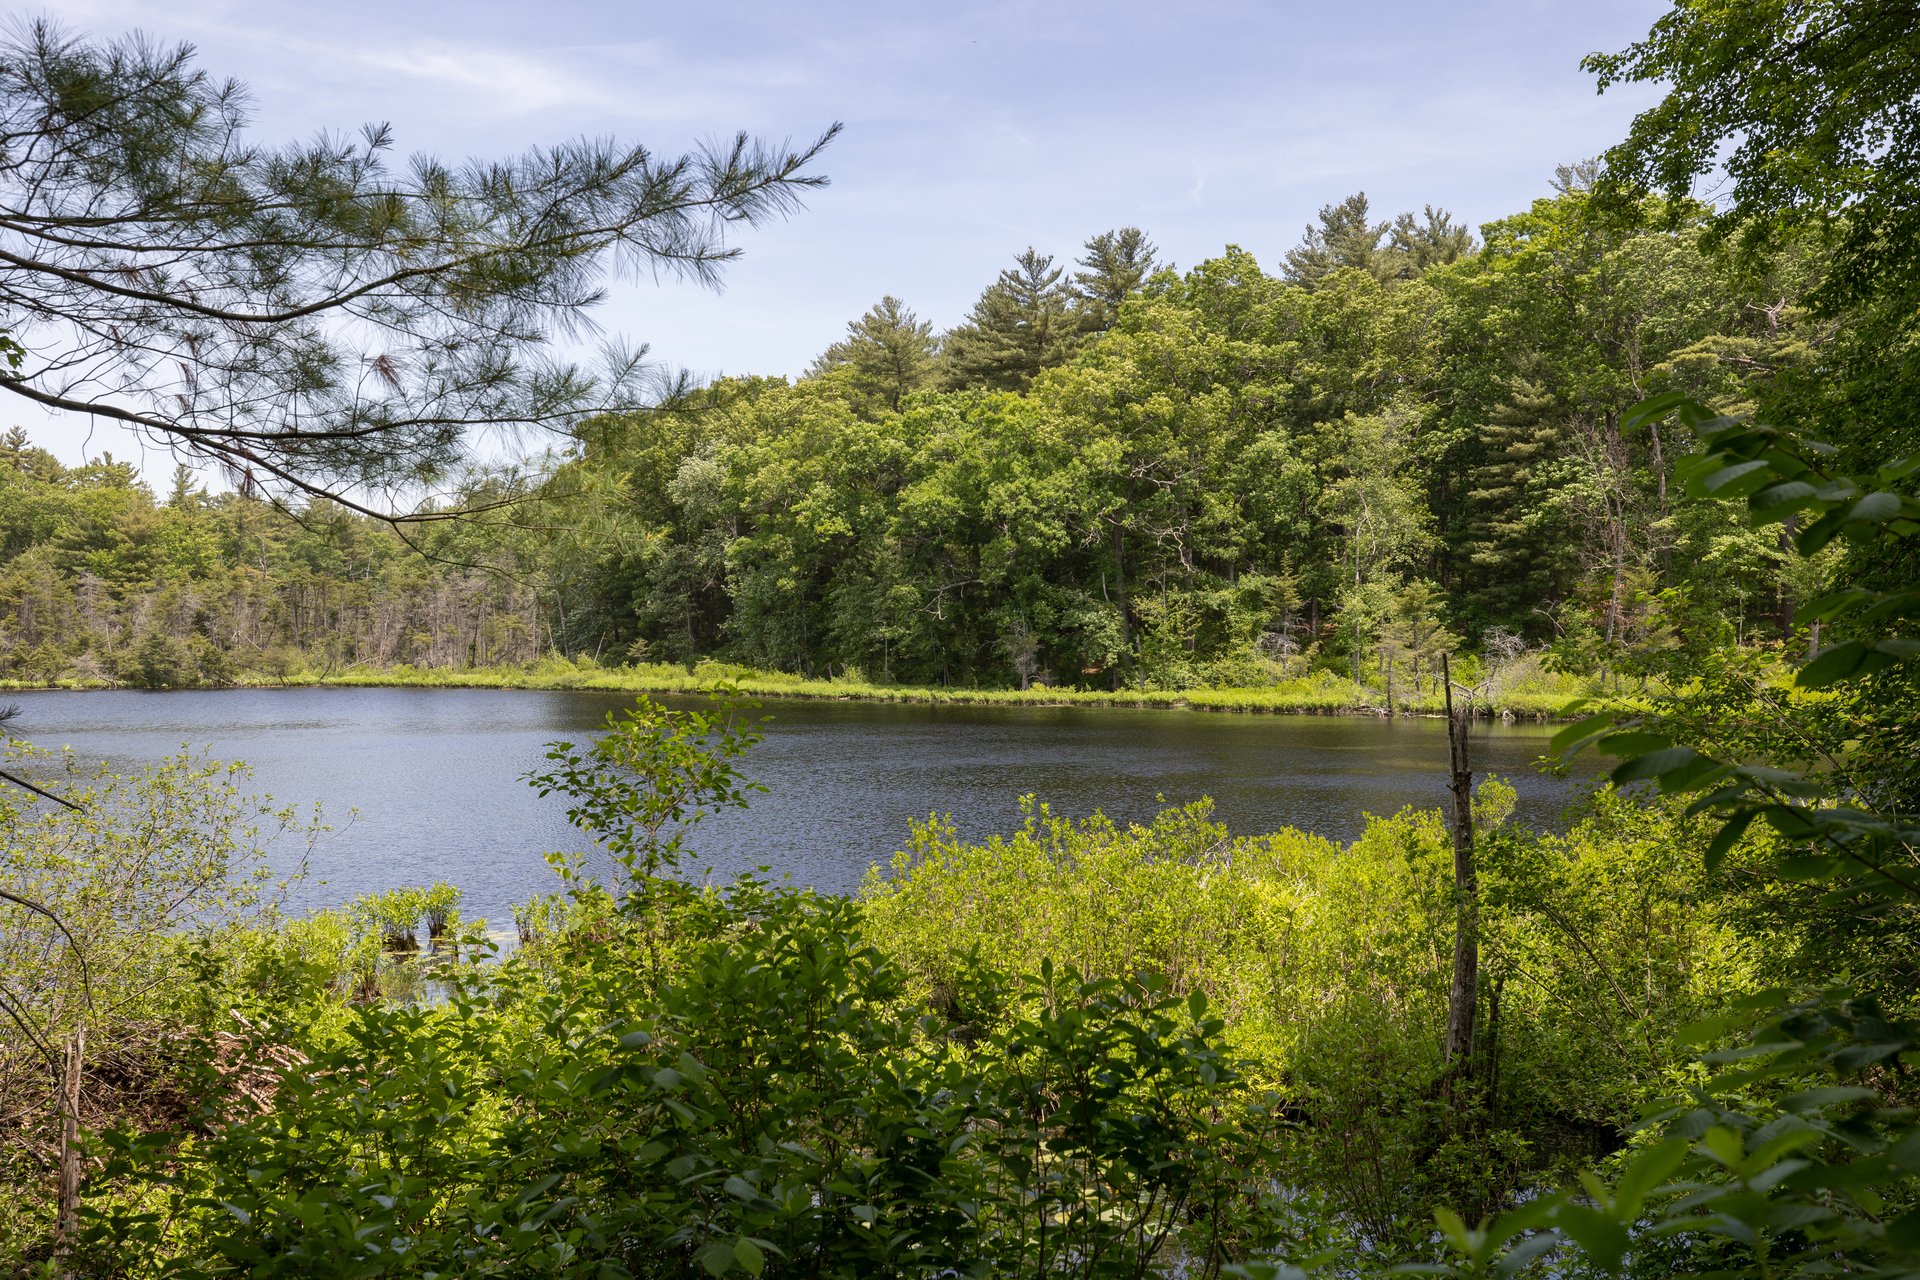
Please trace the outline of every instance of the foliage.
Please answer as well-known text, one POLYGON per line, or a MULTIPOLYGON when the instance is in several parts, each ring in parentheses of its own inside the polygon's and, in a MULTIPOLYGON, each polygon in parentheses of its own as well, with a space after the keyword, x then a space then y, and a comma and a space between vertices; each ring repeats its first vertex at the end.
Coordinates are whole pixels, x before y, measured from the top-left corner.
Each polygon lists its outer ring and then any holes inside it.
POLYGON ((0 886, 16 899, 0 903, 0 1125, 11 1137, 0 1150, 0 1180, 30 1189, 0 1219, 0 1258, 6 1258, 52 1216, 44 1181, 21 1176, 54 1149, 60 1052, 77 1027, 85 1023, 92 1043, 91 1090, 83 1101, 90 1121, 171 1106, 162 1062, 190 1051, 199 1030, 214 1020, 215 998, 201 982, 210 955, 238 932, 270 918, 283 879, 270 866, 297 867, 321 830, 316 819, 243 793, 246 768, 182 754, 124 776, 66 753, 53 755, 14 741, 7 747, 7 770, 61 795, 71 806, 56 804, 9 785, 0 794, 0 886), (37 903, 44 912, 24 910, 20 898, 37 903))
POLYGON ((1070 311, 1071 296, 1061 281, 1064 269, 1052 266, 1053 258, 1029 248, 980 297, 964 323, 945 336, 942 353, 949 383, 956 388, 1025 391, 1039 372, 1065 360, 1077 342, 1079 327, 1070 311))
POLYGON ((930 386, 935 377, 937 344, 929 322, 921 321, 897 298, 887 295, 857 321, 848 323, 848 337, 830 346, 816 361, 809 374, 820 377, 843 369, 857 392, 873 397, 879 407, 897 412, 905 396, 930 386))
MULTIPOLYGON (((1436 593, 1429 620, 1470 652, 1496 631, 1553 651, 1574 676, 1637 680, 1678 649, 1697 656, 1731 635, 1752 649, 1801 643, 1794 604, 1819 588, 1778 545, 1711 508, 1675 502, 1686 424, 1628 430, 1626 410, 1653 391, 1680 390, 1724 405, 1809 403, 1809 371, 1855 340, 1803 305, 1827 266, 1820 246, 1796 241, 1756 268, 1713 257, 1703 210, 1651 203, 1627 226, 1571 176, 1558 195, 1486 227, 1485 248, 1467 254, 1455 231, 1405 218, 1374 237, 1378 268, 1334 263, 1307 282, 1277 277, 1234 247, 1176 276, 1131 227, 1090 239, 1073 284, 1034 250, 1026 303, 995 285, 1003 317, 940 337, 896 298, 883 299, 799 381, 728 379, 663 413, 600 416, 520 514, 400 537, 335 505, 311 502, 294 523, 242 493, 209 497, 184 478, 161 504, 117 463, 65 469, 15 437, 0 503, 0 657, 12 678, 167 685, 326 678, 351 668, 507 669, 561 656, 598 665, 724 662, 829 679, 858 667, 874 685, 1160 691, 1275 685, 1318 666, 1362 683, 1355 705, 1424 704, 1430 661, 1381 652, 1396 601, 1423 583, 1436 593), (954 372, 994 346, 1012 373, 954 372), (938 344, 950 390, 928 389, 938 344)), ((446 499, 467 510, 524 495, 526 476, 506 468, 471 476, 446 499)))
MULTIPOLYGON (((236 1009, 258 1014, 218 1052, 133 1054, 173 1103, 99 1139, 83 1259, 101 1269, 172 1274, 1274 1274, 1907 1275, 1920 1271, 1919 1009, 1920 769, 1913 417, 1913 36, 1898 5, 1680 3, 1643 43, 1588 62, 1603 81, 1669 79, 1675 90, 1606 161, 1564 167, 1550 197, 1471 236, 1440 211, 1376 222, 1363 195, 1327 207, 1275 277, 1237 248, 1176 275, 1134 228, 1092 239, 1074 281, 1031 247, 935 354, 935 334, 889 297, 802 381, 736 379, 699 396, 699 413, 597 418, 541 497, 551 528, 444 544, 530 574, 511 640, 440 651, 434 618, 425 661, 476 679, 689 689, 731 675, 783 694, 1256 706, 1431 706, 1443 654, 1510 708, 1585 684, 1610 701, 1561 740, 1620 756, 1612 781, 1556 835, 1519 830, 1497 782, 1477 796, 1481 1036, 1470 1061, 1442 1061, 1456 896, 1436 815, 1376 817, 1345 847, 1294 832, 1235 838, 1197 805, 1130 829, 1033 808, 1012 835, 971 845, 935 816, 857 903, 745 883, 706 891, 675 877, 695 823, 747 797, 734 762, 755 736, 735 715, 640 706, 533 778, 614 861, 612 894, 579 855, 552 858, 567 891, 523 908, 520 951, 496 966, 450 967, 434 1000, 392 979, 444 891, 394 890, 346 912, 213 934, 134 901, 135 948, 102 926, 103 983, 153 1007, 155 974, 183 991, 166 1029, 202 1039, 236 1009), (1689 182, 1724 156, 1738 184, 1720 209, 1691 200, 1689 182)), ((165 686, 233 679, 242 634, 282 680, 345 656, 318 646, 337 586, 386 561, 350 519, 319 540, 263 531, 250 498, 206 499, 182 476, 164 509, 109 460, 68 471, 14 437, 0 500, 11 671, 165 686), (246 622, 265 575, 308 557, 312 593, 270 592, 308 621, 246 622)), ((37 916, 38 938, 1 956, 16 1025, 56 1027, 99 994, 37 916)), ((51 897, 65 848, 23 840, 11 876, 51 897)), ((425 679, 384 640, 351 679, 425 679)), ((197 890, 212 907, 253 901, 209 855, 197 890)), ((155 830, 204 835, 160 789, 155 830)))
POLYGON ((642 147, 582 140, 499 162, 452 165, 421 155, 394 173, 385 125, 283 148, 246 142, 247 90, 195 68, 190 46, 162 47, 138 36, 106 43, 79 39, 40 19, 17 29, 0 57, 8 266, 0 278, 11 333, 30 354, 0 384, 37 404, 116 420, 225 466, 240 485, 326 495, 352 507, 368 485, 438 480, 474 429, 510 424, 568 429, 590 413, 646 403, 642 352, 613 351, 598 375, 550 356, 547 339, 599 299, 609 270, 666 269, 708 282, 737 251, 724 242, 727 227, 780 214, 823 179, 808 171, 833 131, 798 151, 738 139, 688 155, 659 157, 642 147))
POLYGON ((1920 284, 1912 193, 1920 184, 1920 122, 1913 103, 1920 88, 1920 43, 1907 8, 1895 1, 1777 0, 1731 7, 1686 0, 1656 22, 1646 38, 1617 54, 1593 54, 1584 61, 1603 90, 1619 82, 1666 81, 1670 87, 1660 103, 1637 116, 1627 139, 1607 153, 1607 182, 1616 189, 1651 187, 1684 198, 1697 178, 1720 171, 1730 180, 1731 200, 1719 220, 1721 235, 1741 235, 1753 246, 1810 224, 1839 236, 1845 265, 1834 281, 1841 296, 1910 295, 1920 284), (1834 226, 1825 225, 1836 210, 1844 213, 1834 226))
MULTIPOLYGON (((1641 224, 1624 226, 1573 180, 1556 196, 1488 227, 1483 250, 1419 251, 1419 236, 1374 228, 1381 270, 1333 262, 1307 282, 1275 277, 1234 247, 1181 275, 1159 270, 1052 356, 902 398, 892 411, 833 369, 788 385, 748 379, 714 388, 701 422, 666 432, 609 419, 564 481, 590 499, 596 533, 573 548, 566 605, 578 628, 561 645, 692 661, 705 656, 819 677, 857 666, 880 683, 1166 689, 1243 682, 1276 652, 1346 669, 1384 706, 1391 670, 1377 650, 1388 599, 1422 582, 1439 591, 1433 620, 1471 651, 1494 628, 1535 645, 1587 635, 1577 674, 1620 673, 1674 643, 1701 652, 1725 629, 1757 648, 1796 635, 1791 559, 1730 521, 1674 503, 1686 432, 1624 430, 1626 410, 1654 390, 1683 389, 1736 403, 1779 397, 1833 337, 1798 305, 1823 268, 1817 247, 1795 244, 1761 277, 1711 256, 1698 209, 1648 206, 1641 224), (1674 628, 1646 602, 1685 598, 1690 628, 1674 628)), ((1051 265, 1024 286, 1051 319, 1005 317, 1008 344, 1062 328, 1074 304, 1051 265)), ((946 339, 949 360, 976 341, 966 325, 946 339)))
MULTIPOLYGON (((23 683, 108 683, 150 688, 220 685, 242 680, 279 683, 322 677, 354 664, 481 666, 531 662, 543 652, 536 586, 511 575, 516 546, 497 528, 438 523, 408 542, 375 522, 323 501, 308 504, 295 521, 262 500, 236 493, 209 495, 186 473, 162 503, 130 467, 106 454, 85 466, 66 468, 16 430, 0 438, 0 676, 23 683), (463 566, 455 569, 423 559, 414 548, 463 566)), ((491 500, 485 483, 465 491, 474 502, 491 500)))
MULTIPOLYGON (((1882 715, 1844 715, 1848 740, 1833 743, 1827 731, 1777 749, 1763 762, 1748 762, 1751 740, 1726 743, 1742 750, 1735 758, 1716 759, 1714 702, 1685 692, 1670 701, 1671 725, 1635 719, 1616 725, 1614 714, 1602 712, 1562 731, 1559 742, 1567 750, 1590 744, 1627 759, 1613 771, 1616 782, 1651 779, 1672 793, 1701 793, 1692 808, 1721 816, 1720 828, 1707 853, 1715 863, 1758 821, 1775 829, 1792 853, 1776 869, 1787 878, 1825 883, 1834 896, 1920 905, 1919 818, 1909 770, 1902 762, 1912 737, 1904 712, 1913 707, 1911 677, 1901 665, 1920 653, 1920 641, 1898 633, 1920 610, 1920 590, 1909 582, 1885 589, 1853 584, 1805 603, 1803 616, 1840 628, 1842 636, 1798 666, 1796 686, 1818 690, 1851 683, 1861 690, 1849 712, 1877 702, 1882 715), (1816 766, 1804 773, 1780 766, 1799 759, 1816 766), (1699 748, 1675 741, 1683 732, 1701 742, 1699 748)), ((1835 472, 1825 458, 1832 449, 1742 418, 1718 417, 1696 402, 1650 401, 1641 412, 1648 417, 1677 410, 1702 442, 1686 469, 1690 493, 1701 498, 1743 499, 1756 525, 1805 522, 1792 537, 1800 555, 1815 555, 1841 537, 1898 557, 1920 532, 1920 498, 1902 489, 1920 469, 1920 456, 1883 468, 1871 484, 1835 472)))
POLYGON ((1257 1081, 1278 1089, 1290 1126, 1273 1140, 1273 1177, 1323 1197, 1322 1224, 1371 1238, 1377 1258, 1407 1257, 1420 1240, 1406 1235, 1434 1203, 1498 1204, 1531 1182, 1597 1154, 1687 1053, 1674 1037, 1679 1025, 1716 1011, 1753 981, 1752 965, 1673 810, 1653 812, 1608 795, 1564 836, 1540 836, 1505 825, 1513 794, 1498 783, 1483 784, 1477 803, 1484 847, 1482 1091, 1464 1128, 1444 1101, 1441 1038, 1451 977, 1452 858, 1444 829, 1431 812, 1375 820, 1347 847, 1295 831, 1235 839, 1200 805, 1164 812, 1150 825, 1121 829, 1098 817, 1075 824, 1036 805, 1012 835, 969 846, 938 820, 919 827, 889 876, 867 882, 866 937, 906 966, 930 1006, 981 1036, 1022 1015, 1018 997, 977 977, 1052 962, 1111 977, 1163 974, 1171 992, 1203 992, 1257 1081))
MULTIPOLYGON (((1442 1225, 1462 1275, 1512 1269, 1564 1241, 1602 1273, 1704 1258, 1753 1274, 1910 1273, 1920 1262, 1920 1130, 1902 1065, 1916 1060, 1913 994, 1901 952, 1878 953, 1869 945, 1876 931, 1910 931, 1920 892, 1911 879, 1915 843, 1914 794, 1905 752, 1885 739, 1904 744, 1915 706, 1908 662, 1920 647, 1899 635, 1920 597, 1908 580, 1883 590, 1855 583, 1807 604, 1811 616, 1842 628, 1844 637, 1800 663, 1796 681, 1803 689, 1842 689, 1812 705, 1755 705, 1737 670, 1709 669, 1706 680, 1657 699, 1649 716, 1603 712, 1562 731, 1563 750, 1592 745, 1622 758, 1615 782, 1651 780, 1666 792, 1698 796, 1688 810, 1715 818, 1704 856, 1710 869, 1731 856, 1755 828, 1774 833, 1759 874, 1780 886, 1817 885, 1821 896, 1787 918, 1803 935, 1801 960, 1888 990, 1896 1009, 1844 987, 1804 995, 1775 991, 1751 997, 1697 1029, 1703 1039, 1746 1033, 1705 1059, 1721 1069, 1647 1117, 1647 1143, 1607 1181, 1588 1176, 1584 1194, 1551 1197, 1472 1232, 1454 1217, 1442 1225), (1821 908, 1840 904, 1878 927, 1834 929, 1821 908)), ((1683 470, 1695 498, 1742 499, 1756 525, 1795 522, 1795 550, 1810 557, 1842 537, 1883 556, 1920 531, 1920 503, 1898 489, 1920 463, 1888 466, 1870 487, 1831 469, 1831 448, 1676 397, 1644 405, 1643 418, 1677 412, 1702 442, 1683 470)))
MULTIPOLYGON (((647 902, 665 964, 636 967, 631 934, 600 929, 584 892, 565 932, 529 954, 455 975, 448 998, 434 1005, 375 1003, 355 1009, 341 1034, 316 1037, 298 1017, 263 1024, 251 1052, 296 1051, 264 1110, 248 1110, 208 1082, 214 1126, 201 1135, 108 1136, 114 1196, 91 1200, 83 1255, 126 1275, 608 1275, 1143 1274, 1177 1251, 1209 1274, 1260 1225, 1251 1190, 1267 1120, 1237 1099, 1237 1078, 1203 995, 1177 999, 1153 980, 1088 980, 1049 964, 1027 981, 981 971, 978 982, 1013 994, 1027 1011, 983 1039, 947 1035, 906 998, 907 974, 863 941, 857 904, 744 882, 721 894, 663 880, 627 897, 625 910, 647 902)), ((605 777, 581 773, 583 806, 604 802, 605 777)))
MULTIPOLYGON (((607 731, 583 749, 570 742, 552 742, 546 754, 553 767, 529 774, 526 780, 543 797, 557 792, 569 798, 568 820, 607 853, 628 885, 641 886, 679 868, 690 830, 717 808, 746 806, 748 794, 765 788, 743 781, 734 762, 761 739, 745 716, 754 704, 737 699, 724 686, 712 695, 710 709, 685 710, 663 706, 642 695, 632 707, 608 714, 607 731)), ((562 858, 553 863, 570 887, 581 882, 576 864, 562 858)))

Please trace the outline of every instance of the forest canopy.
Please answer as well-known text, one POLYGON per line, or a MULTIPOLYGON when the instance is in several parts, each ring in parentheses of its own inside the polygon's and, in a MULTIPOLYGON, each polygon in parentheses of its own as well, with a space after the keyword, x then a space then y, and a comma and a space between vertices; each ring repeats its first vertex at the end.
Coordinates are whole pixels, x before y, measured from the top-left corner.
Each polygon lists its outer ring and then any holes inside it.
MULTIPOLYGON (((8 530, 11 672, 21 679, 109 675, 150 635, 227 654, 241 670, 272 649, 280 666, 485 666, 559 655, 607 662, 716 660, 816 676, 857 670, 878 683, 1168 689, 1265 685, 1316 668, 1379 685, 1428 679, 1441 652, 1542 653, 1569 672, 1633 674, 1673 653, 1735 642, 1804 644, 1795 604, 1820 594, 1834 556, 1804 562, 1728 508, 1679 502, 1675 465, 1691 442, 1626 420, 1636 401, 1677 391, 1729 408, 1796 413, 1829 390, 1812 372, 1848 348, 1843 328, 1808 308, 1830 257, 1808 240, 1738 264, 1713 250, 1707 210, 1650 199, 1631 225, 1595 197, 1592 166, 1569 166, 1531 208, 1467 234, 1443 211, 1374 220, 1362 195, 1329 205, 1284 262, 1268 268, 1240 248, 1176 272, 1136 227, 1092 236, 1069 272, 1032 248, 1019 253, 958 329, 940 335, 899 298, 884 297, 798 379, 731 378, 688 397, 674 412, 600 416, 582 424, 574 454, 516 516, 426 543, 442 564, 404 563, 378 530, 316 502, 297 527, 185 481, 148 523, 208 529, 204 552, 109 550, 149 525, 116 519, 90 533, 70 501, 145 503, 130 475, 15 466, 7 482, 42 520, 8 530), (444 601, 464 619, 424 627, 368 612, 391 574, 424 584, 394 606, 444 601), (262 573, 234 579, 250 555, 262 573)), ((505 483, 481 477, 453 505, 483 503, 505 483)))

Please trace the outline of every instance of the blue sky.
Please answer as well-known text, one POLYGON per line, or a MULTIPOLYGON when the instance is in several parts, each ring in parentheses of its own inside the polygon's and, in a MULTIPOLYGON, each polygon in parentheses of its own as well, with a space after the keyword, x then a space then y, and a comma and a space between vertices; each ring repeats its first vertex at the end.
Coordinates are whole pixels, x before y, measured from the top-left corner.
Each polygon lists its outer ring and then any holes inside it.
MULTIPOLYGON (((1048 3, 739 3, 701 6, 547 1, 540 3, 233 3, 222 0, 62 0, 53 16, 75 30, 192 41, 206 69, 251 83, 263 141, 388 120, 400 151, 489 157, 580 134, 617 136, 667 153, 738 130, 799 140, 840 119, 847 128, 820 165, 833 180, 790 222, 746 232, 722 293, 648 280, 618 283, 600 323, 694 373, 797 373, 880 295, 893 292, 939 328, 956 323, 995 273, 1028 244, 1068 260, 1092 233, 1137 224, 1183 268, 1237 242, 1273 267, 1321 205, 1365 189, 1380 216, 1433 202, 1476 227, 1545 194, 1554 166, 1602 151, 1656 95, 1639 85, 1598 96, 1578 59, 1637 40, 1667 5, 1649 0, 1495 0, 1485 3, 1048 3)), ((102 427, 93 442, 125 456, 133 446, 102 427)), ((81 438, 67 427, 57 450, 74 457, 81 438)))

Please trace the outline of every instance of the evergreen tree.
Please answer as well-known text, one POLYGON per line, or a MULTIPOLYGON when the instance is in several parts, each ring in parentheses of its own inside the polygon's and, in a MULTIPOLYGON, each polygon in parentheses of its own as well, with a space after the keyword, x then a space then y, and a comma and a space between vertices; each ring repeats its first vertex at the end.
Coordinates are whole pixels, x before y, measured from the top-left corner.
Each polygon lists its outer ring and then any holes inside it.
POLYGON ((1439 655, 1457 652, 1461 640, 1446 627, 1443 594, 1429 582, 1418 580, 1410 582, 1394 593, 1379 638, 1383 675, 1391 701, 1394 680, 1404 674, 1417 695, 1438 673, 1439 655), (1406 668, 1396 673, 1396 665, 1406 668))
POLYGON ((965 321, 945 337, 946 381, 949 387, 1025 391, 1039 371, 1065 362, 1073 354, 1079 334, 1068 291, 1061 283, 1063 269, 1054 267, 1052 258, 1029 247, 981 296, 965 321))
POLYGON ((1392 275, 1381 241, 1390 231, 1390 223, 1372 223, 1367 195, 1361 191, 1336 204, 1321 207, 1318 226, 1307 226, 1301 243, 1287 253, 1281 271, 1286 279, 1310 288, 1334 270, 1352 267, 1378 275, 1392 275))
POLYGON ((1418 276, 1431 267, 1452 263, 1474 252, 1477 245, 1469 228, 1453 222, 1450 213, 1429 204, 1424 207, 1424 221, 1409 212, 1399 214, 1390 230, 1387 252, 1394 260, 1398 275, 1403 279, 1418 276))
POLYGON ((595 414, 653 404, 659 396, 637 352, 611 349, 598 371, 574 366, 554 345, 602 299, 610 276, 662 269, 708 283, 738 254, 731 231, 787 212, 824 180, 812 167, 834 130, 802 149, 759 145, 745 136, 678 156, 608 140, 576 140, 496 161, 449 164, 423 154, 395 166, 386 126, 284 146, 257 145, 246 134, 252 115, 244 86, 200 71, 190 46, 166 46, 139 36, 97 43, 37 19, 0 34, 0 305, 6 316, 4 392, 45 407, 113 421, 225 466, 247 487, 325 497, 390 515, 380 495, 447 476, 474 435, 511 428, 571 429, 595 414))
POLYGON ((848 323, 848 337, 830 346, 808 371, 810 377, 845 369, 855 389, 897 411, 904 396, 933 384, 938 347, 930 323, 922 321, 896 297, 888 294, 858 320, 848 323))
POLYGON ((1085 329, 1099 333, 1111 327, 1124 300, 1139 289, 1157 267, 1157 248, 1138 227, 1126 227, 1095 235, 1084 244, 1085 253, 1075 264, 1084 269, 1074 274, 1071 295, 1085 329))
POLYGON ((171 490, 166 504, 169 508, 180 511, 198 510, 207 497, 205 490, 197 483, 198 475, 193 469, 183 464, 176 464, 173 474, 171 490))
POLYGON ((1593 157, 1568 164, 1556 165, 1550 185, 1557 194, 1564 196, 1593 192, 1604 174, 1603 162, 1593 157))
POLYGON ((1489 411, 1479 430, 1482 458, 1472 470, 1465 498, 1465 535, 1462 542, 1469 596, 1485 617, 1535 632, 1543 619, 1532 610, 1563 595, 1577 567, 1572 537, 1559 504, 1554 501, 1550 470, 1562 441, 1559 399, 1536 379, 1518 375, 1510 380, 1505 399, 1489 411))

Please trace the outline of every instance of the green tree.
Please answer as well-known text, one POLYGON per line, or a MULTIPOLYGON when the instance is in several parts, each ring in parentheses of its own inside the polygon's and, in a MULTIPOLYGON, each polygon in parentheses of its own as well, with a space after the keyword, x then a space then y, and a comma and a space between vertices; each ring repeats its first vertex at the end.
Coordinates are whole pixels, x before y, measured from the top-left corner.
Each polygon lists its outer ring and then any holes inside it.
POLYGON ((1372 222, 1366 193, 1358 192, 1337 203, 1321 207, 1317 224, 1306 227, 1301 243, 1285 255, 1283 273, 1286 279, 1310 288, 1336 269, 1353 268, 1375 274, 1392 273, 1381 244, 1392 226, 1389 222, 1372 222))
POLYGON ((1103 332, 1113 326, 1121 304, 1141 287, 1158 267, 1156 247, 1139 228, 1130 226, 1101 233, 1086 241, 1083 256, 1075 261, 1081 269, 1074 274, 1070 292, 1085 329, 1103 332))
POLYGON ((929 322, 922 321, 898 299, 888 294, 858 320, 849 323, 847 337, 831 345, 809 368, 809 377, 844 369, 854 387, 888 409, 898 411, 903 396, 933 385, 938 347, 929 322))
POLYGON ((1723 170, 1730 182, 1729 198, 1710 223, 1717 238, 1737 238, 1750 247, 1779 242, 1806 230, 1837 235, 1839 255, 1830 285, 1835 301, 1913 295, 1920 287, 1920 210, 1911 199, 1920 182, 1920 32, 1904 0, 1770 0, 1733 6, 1683 0, 1656 22, 1646 38, 1615 54, 1590 54, 1583 63, 1604 90, 1622 83, 1666 82, 1662 101, 1637 116, 1625 140, 1607 152, 1603 189, 1614 198, 1630 200, 1649 188, 1677 203, 1691 196, 1696 179, 1723 170))
POLYGON ((1389 229, 1387 251, 1393 261, 1397 274, 1403 277, 1416 276, 1435 266, 1453 263, 1475 251, 1476 244, 1470 228, 1453 222, 1448 211, 1427 204, 1420 219, 1410 212, 1398 215, 1389 229))
POLYGON ((1064 362, 1073 354, 1080 332, 1072 312, 1070 293, 1061 283, 1064 269, 1052 266, 1053 259, 1030 248, 1016 256, 1016 267, 1002 271, 997 280, 982 293, 965 322, 944 336, 945 381, 949 387, 1024 391, 1042 370, 1064 362))
POLYGON ((617 352, 593 373, 554 356, 548 340, 600 300, 609 272, 661 269, 709 282, 737 252, 725 230, 780 214, 823 180, 810 167, 834 132, 799 150, 734 141, 676 157, 608 141, 567 143, 506 160, 452 165, 421 155, 395 173, 385 126, 279 148, 247 141, 248 92, 195 67, 190 47, 76 38, 43 19, 14 29, 0 54, 0 205, 5 222, 0 294, 12 333, 31 354, 0 376, 0 388, 44 406, 118 422, 225 466, 246 485, 324 495, 379 511, 378 486, 439 480, 474 431, 498 427, 571 428, 591 413, 647 403, 652 395, 638 351, 617 352))
POLYGON ((1577 540, 1568 525, 1566 505, 1556 490, 1562 470, 1564 420, 1558 400, 1542 382, 1517 373, 1509 378, 1506 394, 1488 410, 1478 433, 1480 449, 1461 503, 1460 581, 1478 614, 1535 634, 1550 620, 1535 611, 1567 594, 1578 570, 1577 540))
POLYGON ((1827 248, 1820 275, 1806 297, 1825 324, 1824 349, 1800 376, 1780 379, 1758 409, 1775 422, 1818 422, 1822 437, 1880 465, 1920 447, 1920 402, 1911 394, 1920 307, 1920 128, 1920 29, 1901 0, 1774 0, 1729 7, 1689 1, 1675 5, 1642 40, 1615 54, 1592 54, 1584 61, 1604 89, 1621 83, 1664 82, 1671 88, 1658 104, 1637 116, 1627 138, 1608 152, 1598 194, 1611 208, 1630 207, 1648 189, 1678 202, 1698 179, 1723 170, 1728 179, 1707 225, 1711 242, 1735 247, 1757 273, 1809 243, 1827 248))

